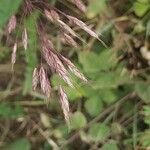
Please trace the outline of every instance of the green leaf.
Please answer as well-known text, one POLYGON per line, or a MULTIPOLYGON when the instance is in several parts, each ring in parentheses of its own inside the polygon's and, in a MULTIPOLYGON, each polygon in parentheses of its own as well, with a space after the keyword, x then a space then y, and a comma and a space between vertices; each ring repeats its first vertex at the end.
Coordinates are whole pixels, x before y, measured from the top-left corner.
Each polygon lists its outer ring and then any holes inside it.
POLYGON ((98 94, 96 95, 94 95, 88 99, 86 101, 84 106, 86 110, 91 116, 95 116, 99 114, 102 110, 103 108, 103 104, 102 100, 98 94))
POLYGON ((27 30, 28 38, 28 47, 26 51, 26 60, 27 64, 26 68, 25 79, 24 85, 23 94, 28 94, 26 93, 31 92, 32 88, 32 77, 33 69, 36 67, 37 63, 37 57, 36 52, 38 47, 36 27, 36 21, 39 15, 40 14, 36 11, 32 13, 30 17, 25 20, 25 26, 27 30))
POLYGON ((7 21, 11 15, 15 14, 19 7, 22 1, 23 0, 0 0, 0 28, 4 27, 3 26, 7 21))
POLYGON ((146 83, 139 83, 135 85, 135 90, 139 96, 143 101, 147 103, 150 102, 150 85, 146 83))
POLYGON ((1 150, 31 150, 31 146, 29 142, 26 138, 20 138, 22 139, 18 139, 13 142, 1 150))
POLYGON ((84 97, 85 97, 89 98, 95 96, 93 95, 98 95, 96 94, 100 91, 98 90, 96 90, 91 87, 93 86, 86 85, 85 84, 82 88, 84 92, 84 97))
POLYGON ((70 119, 70 125, 71 129, 76 129, 84 127, 86 125, 87 121, 85 117, 81 112, 77 111, 78 112, 73 113, 70 119))
POLYGON ((93 88, 97 89, 110 88, 115 88, 122 84, 128 83, 130 80, 128 75, 126 74, 122 75, 121 72, 122 71, 117 70, 119 71, 104 72, 99 73, 98 80, 97 78, 95 82, 93 82, 93 88))
POLYGON ((146 3, 142 3, 137 1, 137 2, 134 3, 133 8, 134 13, 138 16, 141 17, 147 12, 150 7, 150 6, 147 2, 147 5, 146 3))
POLYGON ((91 138, 91 141, 103 141, 107 138, 110 133, 110 131, 109 126, 108 128, 105 124, 101 124, 98 123, 94 124, 90 127, 90 128, 88 133, 91 138))
POLYGON ((103 101, 107 104, 109 105, 110 104, 116 101, 118 97, 117 96, 113 90, 106 89, 102 89, 101 91, 100 89, 100 96, 103 101))
POLYGON ((64 87, 65 90, 70 101, 71 100, 72 101, 78 99, 76 98, 80 98, 85 95, 84 94, 82 91, 82 88, 78 87, 78 89, 76 88, 71 88, 67 86, 68 87, 64 87))
POLYGON ((87 11, 87 17, 89 18, 93 18, 94 17, 102 11, 105 10, 106 6, 106 0, 91 0, 93 1, 89 0, 89 5, 87 11))
POLYGON ((116 58, 115 53, 111 50, 105 50, 103 51, 99 54, 97 54, 93 52, 80 52, 79 55, 79 61, 83 66, 84 71, 90 73, 98 72, 102 70, 107 70, 116 65, 116 58))
POLYGON ((101 149, 102 150, 119 150, 116 144, 114 143, 106 143, 106 145, 105 143, 101 149))
POLYGON ((0 116, 4 118, 15 118, 22 117, 24 114, 23 108, 19 106, 15 105, 16 106, 12 106, 9 104, 5 103, 1 103, 0 106, 0 116))

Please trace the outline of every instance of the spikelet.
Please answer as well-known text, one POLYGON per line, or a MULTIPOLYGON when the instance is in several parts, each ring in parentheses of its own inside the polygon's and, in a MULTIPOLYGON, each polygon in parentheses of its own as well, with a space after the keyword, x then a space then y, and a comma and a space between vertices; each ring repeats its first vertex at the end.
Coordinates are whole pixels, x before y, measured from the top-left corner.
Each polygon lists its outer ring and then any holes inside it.
POLYGON ((45 16, 51 21, 53 22, 54 21, 52 15, 51 17, 51 13, 47 10, 45 8, 44 12, 45 16))
POLYGON ((16 17, 15 15, 14 15, 10 17, 7 27, 7 31, 9 35, 16 27, 17 22, 16 17))
POLYGON ((107 48, 107 45, 99 38, 97 34, 93 31, 83 22, 75 17, 67 15, 67 18, 76 25, 78 26, 89 34, 93 37, 97 39, 107 48))
POLYGON ((51 88, 50 83, 48 79, 44 69, 42 65, 39 70, 39 74, 40 80, 41 89, 44 95, 48 98, 50 97, 51 88))
POLYGON ((50 49, 54 49, 54 46, 52 42, 48 39, 48 45, 52 48, 50 49))
POLYGON ((70 28, 67 24, 60 20, 57 20, 59 26, 66 32, 70 34, 74 37, 76 37, 80 39, 80 37, 70 28))
POLYGON ((58 56, 49 50, 45 49, 42 49, 42 53, 44 57, 44 58, 49 66, 53 68, 64 81, 71 87, 73 87, 73 85, 71 81, 68 76, 68 72, 67 71, 58 57, 58 56))
POLYGON ((78 45, 74 39, 69 35, 65 33, 63 33, 63 38, 64 42, 76 48, 77 48, 78 45))
POLYGON ((59 20, 60 18, 58 13, 54 10, 50 10, 50 11, 45 9, 44 12, 45 16, 53 22, 59 20))
POLYGON ((24 28, 24 30, 22 34, 22 41, 24 49, 26 50, 27 48, 28 41, 27 32, 26 28, 24 28))
POLYGON ((73 74, 74 74, 79 78, 85 82, 89 81, 86 79, 86 78, 79 70, 70 60, 61 55, 62 60, 70 70, 73 74))
POLYGON ((35 91, 37 87, 39 80, 39 73, 37 68, 34 68, 32 78, 32 87, 33 91, 35 91))
POLYGON ((84 4, 81 0, 72 0, 72 1, 78 8, 79 9, 83 12, 85 13, 86 12, 86 8, 84 4))
POLYGON ((14 66, 14 65, 16 61, 16 55, 17 47, 17 43, 15 41, 15 43, 12 50, 11 60, 12 66, 12 71, 14 66))
POLYGON ((54 20, 59 20, 60 19, 59 15, 56 11, 52 9, 53 10, 50 10, 51 15, 54 20))
POLYGON ((52 22, 54 22, 65 32, 71 35, 72 36, 77 38, 81 40, 82 42, 82 39, 69 27, 66 23, 61 20, 60 19, 60 18, 57 12, 53 10, 49 11, 45 9, 44 12, 45 16, 52 22))
POLYGON ((68 99, 66 94, 61 85, 59 87, 59 99, 60 103, 64 116, 64 117, 67 123, 68 121, 69 123, 69 114, 70 112, 68 99))
POLYGON ((40 33, 40 37, 42 50, 42 54, 45 60, 50 67, 54 69, 59 76, 71 87, 74 87, 70 79, 69 78, 68 73, 66 69, 61 61, 57 55, 57 53, 54 53, 53 45, 52 44, 50 40, 42 33, 40 33))

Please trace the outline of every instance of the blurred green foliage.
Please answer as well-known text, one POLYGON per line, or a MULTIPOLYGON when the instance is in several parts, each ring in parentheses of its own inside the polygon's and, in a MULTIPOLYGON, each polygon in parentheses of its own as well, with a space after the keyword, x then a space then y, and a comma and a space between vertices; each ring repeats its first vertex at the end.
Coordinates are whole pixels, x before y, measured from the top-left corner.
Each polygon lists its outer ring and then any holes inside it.
POLYGON ((26 150, 30 150, 31 148, 30 144, 28 140, 24 138, 19 138, 21 139, 16 140, 12 143, 6 147, 2 149, 5 150, 15 150, 19 149, 26 150))
POLYGON ((136 0, 138 1, 134 2, 133 9, 136 15, 140 17, 144 16, 145 13, 149 10, 150 10, 150 4, 149 0, 136 0))
MULTIPOLYGON (((97 32, 102 32, 105 40, 112 44, 112 48, 105 48, 97 41, 92 38, 90 38, 86 46, 81 44, 78 48, 71 49, 68 51, 67 47, 60 44, 60 47, 65 50, 61 52, 68 55, 73 62, 78 66, 88 79, 88 83, 86 84, 71 76, 75 84, 75 89, 68 87, 55 73, 49 78, 53 87, 54 95, 48 106, 46 106, 43 95, 37 92, 32 92, 32 73, 34 68, 37 64, 40 53, 40 47, 37 41, 38 35, 36 31, 36 24, 40 16, 39 10, 33 12, 23 20, 23 25, 20 25, 19 34, 25 25, 27 29, 28 35, 28 48, 25 52, 21 52, 23 47, 19 47, 20 60, 15 64, 20 66, 20 70, 15 70, 16 74, 10 75, 15 78, 9 82, 13 82, 13 86, 8 85, 7 89, 0 91, 2 98, 0 98, 0 116, 2 120, 0 126, 7 120, 11 126, 12 122, 16 121, 14 129, 9 128, 8 135, 3 139, 1 147, 4 147, 3 150, 32 150, 30 149, 42 150, 61 149, 67 150, 84 149, 118 150, 121 149, 145 149, 150 146, 150 95, 149 60, 144 59, 140 52, 141 47, 148 45, 150 34, 150 0, 138 0, 130 1, 131 6, 117 1, 119 5, 117 8, 113 5, 114 1, 109 2, 106 0, 89 0, 85 16, 98 25, 97 32), (55 94, 60 83, 63 85, 68 97, 72 111, 71 115, 69 129, 60 112, 59 107, 58 98, 55 94), (130 61, 134 61, 136 57, 142 68, 136 68, 136 62, 129 66, 130 61), (14 89, 20 85, 22 90, 15 94, 9 93, 9 90, 15 91, 14 89), (21 133, 17 134, 16 129, 18 124, 21 124, 21 133), (108 10, 110 7, 116 11, 117 15, 111 13, 113 12, 108 10), (130 30, 124 31, 126 23, 130 30), (115 42, 119 33, 122 36, 115 42), (138 48, 135 45, 143 41, 138 48), (12 132, 16 133, 15 138, 12 137, 12 132), (99 19, 102 14, 104 18, 99 19), (89 43, 90 49, 86 47, 89 43), (107 18, 113 18, 111 21, 107 18), (22 63, 21 59, 26 61, 22 63), (134 46, 135 39, 137 41, 134 46), (124 41, 121 43, 122 38, 124 41), (8 98, 6 95, 8 92, 8 98), (121 24, 123 20, 123 25, 121 24), (128 35, 128 40, 126 35, 128 35)), ((21 4, 21 0, 6 0, 0 0, 0 28, 4 26, 10 16, 16 12, 21 4)), ((4 46, 1 42, 0 47, 0 62, 6 61, 9 55, 9 46, 4 46)), ((57 4, 57 1, 49 1, 53 5, 57 4)), ((58 41, 58 37, 53 36, 54 41, 58 41)), ((59 1, 57 6, 61 7, 59 1)), ((1 77, 0 84, 3 81, 1 77)), ((67 3, 61 2, 65 5, 67 3)), ((0 128, 2 133, 4 131, 0 128)))

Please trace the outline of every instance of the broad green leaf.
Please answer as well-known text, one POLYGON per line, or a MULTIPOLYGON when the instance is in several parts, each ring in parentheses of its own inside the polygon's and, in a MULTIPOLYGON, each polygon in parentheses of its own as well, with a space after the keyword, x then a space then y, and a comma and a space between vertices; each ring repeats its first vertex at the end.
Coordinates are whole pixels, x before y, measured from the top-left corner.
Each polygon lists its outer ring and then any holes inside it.
POLYGON ((93 86, 86 85, 82 87, 82 88, 84 92, 84 97, 85 97, 89 98, 94 96, 95 94, 96 96, 99 91, 100 90, 96 90, 91 87, 93 86))
POLYGON ((111 50, 105 50, 101 52, 102 53, 97 54, 93 52, 80 52, 79 55, 79 61, 82 65, 85 72, 91 73, 98 72, 102 70, 107 70, 116 65, 116 61, 115 52, 111 50))
POLYGON ((142 3, 137 1, 137 2, 134 3, 133 8, 134 12, 137 16, 142 17, 148 10, 149 8, 150 10, 150 4, 146 3, 148 4, 144 3, 142 3))
POLYGON ((26 53, 26 64, 27 62, 25 77, 25 81, 24 85, 23 94, 28 94, 26 93, 31 92, 32 88, 32 73, 34 68, 36 67, 37 63, 37 55, 36 55, 38 44, 37 39, 36 22, 37 19, 39 15, 40 14, 36 11, 37 12, 33 12, 30 17, 25 20, 25 26, 27 30, 28 38, 28 45, 27 49, 25 53, 26 53))
POLYGON ((119 150, 116 144, 112 143, 106 143, 106 145, 105 143, 101 149, 102 150, 119 150))
POLYGON ((86 101, 84 106, 87 112, 88 113, 92 116, 96 116, 97 115, 101 112, 103 108, 103 104, 102 100, 98 94, 96 95, 94 95, 88 99, 86 101))
POLYGON ((98 79, 94 82, 93 83, 93 88, 97 89, 108 88, 115 88, 122 84, 124 84, 130 81, 129 76, 124 74, 123 76, 120 71, 112 71, 110 72, 103 72, 99 73, 98 79))
POLYGON ((31 146, 29 142, 26 138, 20 138, 22 139, 18 139, 13 142, 1 150, 31 150, 31 146))
POLYGON ((77 111, 78 112, 73 113, 70 119, 70 125, 71 129, 76 129, 84 127, 86 125, 87 121, 85 117, 81 112, 77 111))
POLYGON ((110 104, 116 101, 118 97, 117 96, 113 90, 107 89, 102 90, 104 89, 100 90, 100 96, 103 101, 107 104, 110 104))
POLYGON ((105 10, 106 6, 106 0, 91 0, 93 1, 89 0, 89 5, 87 10, 87 14, 86 12, 88 18, 93 18, 94 17, 102 11, 105 10))
POLYGON ((79 55, 79 61, 82 65, 85 72, 95 72, 99 71, 99 66, 98 68, 99 63, 99 59, 98 55, 92 52, 80 52, 79 55))
POLYGON ((90 128, 88 134, 91 138, 91 141, 103 141, 107 138, 110 133, 110 131, 109 127, 104 124, 96 123, 97 124, 93 124, 90 128))
POLYGON ((11 15, 15 14, 19 7, 22 1, 23 0, 0 0, 0 28, 4 27, 3 26, 7 21, 11 15))
POLYGON ((64 87, 65 90, 70 101, 71 100, 72 101, 77 99, 78 98, 82 98, 80 97, 84 96, 84 91, 81 90, 83 89, 79 87, 77 88, 71 88, 67 86, 68 87, 64 87))
POLYGON ((139 96, 143 101, 147 103, 150 102, 150 85, 146 83, 139 83, 135 85, 135 90, 139 96))
POLYGON ((11 106, 10 104, 6 103, 1 103, 0 106, 0 116, 4 118, 15 118, 22 117, 24 115, 23 108, 19 106, 15 105, 16 106, 11 106))

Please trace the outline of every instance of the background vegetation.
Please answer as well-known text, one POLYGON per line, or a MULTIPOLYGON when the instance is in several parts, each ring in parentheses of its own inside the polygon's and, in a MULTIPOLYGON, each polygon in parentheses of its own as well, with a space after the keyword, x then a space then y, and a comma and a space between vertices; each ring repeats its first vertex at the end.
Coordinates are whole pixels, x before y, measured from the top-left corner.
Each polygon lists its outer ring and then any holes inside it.
MULTIPOLYGON (((55 6, 65 13, 73 15, 82 20, 96 31, 104 41, 110 48, 106 48, 98 41, 77 28, 73 29, 79 33, 86 42, 80 43, 76 49, 69 46, 62 44, 61 39, 55 26, 49 23, 44 27, 50 32, 50 36, 56 48, 59 52, 67 57, 76 64, 89 80, 88 84, 84 84, 73 76, 76 89, 72 89, 65 84, 56 74, 50 75, 50 80, 53 87, 54 94, 48 105, 44 102, 45 97, 39 92, 34 92, 31 90, 32 86, 32 73, 33 69, 40 60, 40 48, 36 42, 37 35, 35 25, 37 20, 40 16, 39 11, 34 11, 28 16, 19 15, 23 14, 20 8, 23 4, 23 0, 0 0, 0 36, 1 40, 0 45, 0 149, 7 150, 49 150, 53 149, 72 150, 99 150, 134 150, 149 149, 150 145, 150 86, 150 79, 149 75, 150 71, 150 1, 148 0, 92 0, 84 1, 87 7, 86 14, 82 13, 73 5, 69 1, 59 0, 47 0, 51 5, 55 6), (16 14, 18 18, 22 19, 28 31, 28 48, 25 52, 21 46, 17 51, 17 61, 14 67, 14 72, 12 72, 10 60, 12 46, 7 44, 7 40, 4 35, 5 27, 9 18, 12 14, 16 14), (70 129, 66 124, 58 102, 57 91, 57 86, 60 82, 63 84, 68 95, 72 113, 70 120, 70 129)), ((23 24, 17 24, 17 28, 12 35, 12 39, 20 38, 23 24)))

